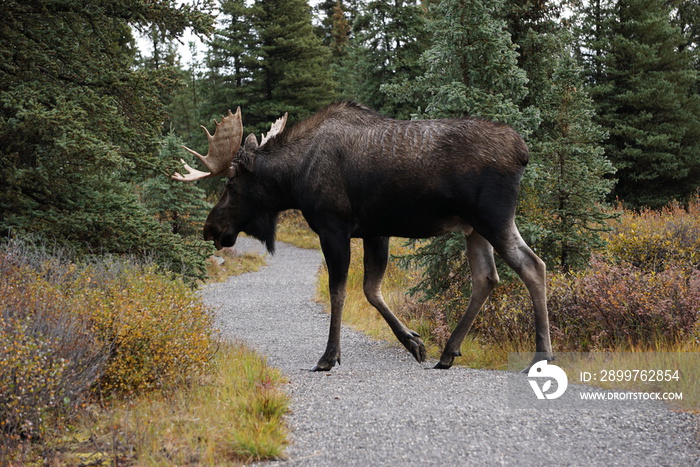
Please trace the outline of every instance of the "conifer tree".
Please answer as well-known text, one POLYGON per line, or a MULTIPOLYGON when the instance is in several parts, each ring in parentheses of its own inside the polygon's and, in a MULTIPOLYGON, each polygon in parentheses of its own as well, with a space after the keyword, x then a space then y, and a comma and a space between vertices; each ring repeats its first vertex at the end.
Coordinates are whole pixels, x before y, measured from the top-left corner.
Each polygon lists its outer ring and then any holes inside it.
MULTIPOLYGON (((143 201, 150 214, 163 224, 168 226, 173 234, 186 235, 200 237, 207 214, 211 207, 205 200, 206 193, 197 184, 176 182, 169 177, 156 176, 145 180, 141 185, 140 193, 143 201)), ((181 158, 191 165, 195 165, 194 156, 183 151, 183 141, 172 133, 164 136, 159 156, 164 160, 176 162, 178 166, 177 170, 181 170, 179 162, 181 158)))
POLYGON ((3 24, 0 42, 0 163, 0 235, 36 234, 61 243, 67 243, 78 253, 156 253, 162 262, 184 271, 203 258, 182 244, 182 239, 152 217, 138 197, 138 183, 157 174, 167 175, 167 165, 157 156, 164 111, 159 97, 173 85, 171 71, 160 69, 136 69, 131 27, 154 25, 169 36, 179 36, 189 26, 204 32, 213 21, 209 15, 192 11, 188 6, 175 7, 168 1, 112 1, 107 8, 102 1, 23 2, 12 0, 0 3, 3 24))
POLYGON ((322 40, 323 44, 335 49, 338 42, 345 43, 349 38, 352 25, 357 15, 358 10, 357 5, 359 0, 324 0, 316 3, 314 13, 317 19, 317 34, 322 40), (343 24, 339 29, 339 23, 343 24))
POLYGON ((209 99, 211 118, 223 115, 230 108, 242 106, 246 130, 261 132, 269 129, 269 124, 287 111, 290 123, 310 115, 323 105, 329 103, 334 96, 335 89, 330 70, 330 51, 315 34, 311 19, 311 10, 307 2, 300 0, 268 0, 255 2, 249 6, 243 0, 224 0, 221 8, 228 18, 224 28, 218 30, 208 61, 210 72, 207 85, 211 94, 209 99))
POLYGON ((583 25, 593 25, 584 29, 582 50, 594 52, 585 57, 588 72, 591 78, 599 121, 609 135, 605 142, 606 153, 618 170, 618 181, 613 194, 630 205, 660 207, 675 198, 682 200, 700 187, 700 96, 698 90, 697 51, 687 46, 690 41, 673 22, 669 4, 663 0, 618 0, 614 2, 599 0, 584 10, 583 25))
POLYGON ((506 4, 506 20, 519 52, 518 63, 528 76, 528 94, 523 102, 540 110, 541 123, 529 136, 530 162, 523 178, 518 215, 521 232, 530 245, 551 268, 570 270, 587 265, 591 252, 602 246, 600 231, 605 229, 605 221, 609 216, 605 200, 612 187, 610 175, 615 171, 603 153, 602 142, 605 133, 594 121, 595 113, 580 69, 573 58, 572 51, 573 38, 560 19, 558 6, 550 1, 529 0, 524 2, 510 0, 506 4))
POLYGON ((605 156, 602 144, 605 134, 601 127, 594 122, 594 106, 583 84, 583 74, 569 48, 561 45, 572 44, 565 30, 550 36, 555 53, 549 54, 548 71, 542 70, 541 92, 536 95, 534 101, 541 113, 542 123, 531 139, 530 147, 531 159, 523 185, 520 209, 521 215, 526 217, 530 240, 540 257, 551 266, 567 271, 587 266, 592 251, 602 247, 601 232, 607 230, 606 220, 611 216, 604 201, 614 183, 609 177, 614 173, 614 167, 605 156))
POLYGON ((342 2, 338 0, 333 8, 331 18, 331 30, 330 34, 331 36, 330 45, 333 56, 336 59, 346 57, 349 45, 351 28, 350 21, 346 15, 346 10, 342 2))
POLYGON ((419 60, 426 47, 427 37, 425 26, 425 8, 421 2, 416 0, 395 0, 391 2, 370 1, 363 4, 353 26, 353 37, 348 57, 343 63, 342 74, 345 78, 341 92, 342 96, 351 98, 387 115, 397 118, 407 118, 415 111, 417 102, 395 97, 397 93, 388 91, 404 82, 414 80, 422 71, 419 60))
POLYGON ((172 90, 171 94, 164 101, 168 117, 163 126, 165 136, 173 133, 179 136, 184 141, 191 142, 203 136, 200 126, 205 120, 202 114, 206 107, 204 99, 208 95, 205 91, 205 84, 204 80, 205 70, 199 52, 195 43, 190 41, 189 46, 191 59, 186 69, 181 69, 178 61, 176 71, 179 83, 172 90))
POLYGON ((426 71, 416 82, 414 89, 430 98, 424 113, 431 117, 477 116, 509 124, 525 135, 538 126, 537 110, 530 108, 521 109, 520 105, 527 94, 527 78, 525 72, 518 67, 516 47, 511 40, 505 21, 501 19, 504 5, 502 0, 490 2, 463 2, 456 0, 441 0, 431 11, 432 20, 429 28, 433 34, 432 46, 422 55, 426 71))
POLYGON ((221 14, 219 20, 221 26, 215 32, 206 53, 205 63, 207 68, 207 75, 204 83, 206 96, 206 100, 201 114, 207 118, 216 118, 226 114, 227 109, 235 109, 238 105, 247 110, 251 102, 251 97, 244 87, 249 86, 258 70, 258 58, 255 52, 260 46, 259 41, 256 36, 252 19, 252 9, 245 0, 226 0, 221 2, 221 14))

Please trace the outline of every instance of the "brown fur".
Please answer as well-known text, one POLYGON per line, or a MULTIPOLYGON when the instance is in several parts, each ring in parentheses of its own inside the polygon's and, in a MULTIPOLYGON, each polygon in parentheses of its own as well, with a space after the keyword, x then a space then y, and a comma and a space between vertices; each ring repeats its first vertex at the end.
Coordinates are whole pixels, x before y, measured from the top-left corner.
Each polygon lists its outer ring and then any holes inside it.
POLYGON ((398 320, 383 300, 380 287, 388 257, 388 237, 395 236, 422 238, 457 231, 466 234, 468 247, 467 255, 473 277, 473 294, 466 311, 450 338, 436 367, 450 367, 474 318, 498 280, 493 254, 494 250, 517 272, 529 290, 535 308, 536 352, 533 362, 552 358, 546 302, 545 265, 523 241, 515 224, 515 212, 520 179, 528 160, 528 149, 521 137, 509 126, 477 119, 402 121, 390 119, 355 103, 338 102, 273 137, 263 145, 246 144, 237 157, 237 169, 227 184, 227 192, 210 214, 205 229, 205 238, 212 239, 220 246, 232 245, 240 231, 253 235, 274 250, 274 227, 279 211, 298 208, 319 237, 328 268, 331 303, 331 326, 326 350, 316 366, 315 370, 328 370, 340 360, 340 326, 350 255, 350 237, 363 237, 365 246, 365 292, 369 301, 383 316, 399 340, 420 361, 425 360, 425 348, 419 336, 398 320))

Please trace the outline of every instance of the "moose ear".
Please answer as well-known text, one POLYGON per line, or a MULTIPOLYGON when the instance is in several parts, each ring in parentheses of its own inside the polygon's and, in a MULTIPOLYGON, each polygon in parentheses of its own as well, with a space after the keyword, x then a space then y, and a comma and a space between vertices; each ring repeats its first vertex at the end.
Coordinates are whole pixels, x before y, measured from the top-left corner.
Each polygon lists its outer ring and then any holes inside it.
POLYGON ((244 150, 240 152, 237 158, 238 163, 252 173, 254 168, 255 151, 258 147, 258 143, 256 138, 254 134, 251 134, 246 138, 244 146, 244 150))
POLYGON ((251 133, 246 139, 245 141, 244 148, 246 152, 251 152, 255 151, 258 147, 258 142, 256 137, 255 134, 251 133))

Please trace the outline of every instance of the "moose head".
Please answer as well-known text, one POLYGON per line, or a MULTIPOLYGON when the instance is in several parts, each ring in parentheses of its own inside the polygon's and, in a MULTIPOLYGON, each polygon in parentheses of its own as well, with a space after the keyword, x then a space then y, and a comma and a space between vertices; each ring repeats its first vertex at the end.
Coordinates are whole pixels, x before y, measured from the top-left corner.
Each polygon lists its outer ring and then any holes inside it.
POLYGON ((272 138, 283 131, 287 120, 287 113, 272 124, 269 132, 263 135, 259 145, 254 134, 249 135, 244 146, 241 148, 243 132, 241 110, 239 106, 235 114, 229 110, 228 115, 223 117, 220 122, 215 122, 216 127, 213 136, 205 126, 201 126, 206 134, 209 146, 207 154, 204 156, 189 148, 183 148, 197 157, 210 171, 205 172, 193 168, 180 159, 187 173, 183 175, 177 172, 171 176, 176 180, 190 182, 206 178, 223 176, 228 178, 225 191, 207 218, 204 229, 204 239, 213 241, 217 248, 233 246, 239 233, 242 231, 262 241, 270 251, 274 251, 274 238, 277 215, 255 208, 255 203, 250 203, 247 195, 251 192, 254 167, 255 151, 263 146, 272 138))

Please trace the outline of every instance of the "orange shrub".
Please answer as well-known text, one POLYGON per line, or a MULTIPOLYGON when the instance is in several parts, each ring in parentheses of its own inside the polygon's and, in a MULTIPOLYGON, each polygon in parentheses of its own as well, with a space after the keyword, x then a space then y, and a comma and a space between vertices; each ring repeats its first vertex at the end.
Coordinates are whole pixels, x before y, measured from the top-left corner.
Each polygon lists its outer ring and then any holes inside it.
POLYGON ((73 295, 73 303, 90 314, 100 338, 113 346, 105 371, 99 381, 100 390, 109 392, 142 391, 165 386, 181 376, 202 370, 212 357, 215 349, 214 344, 213 315, 190 288, 180 279, 159 274, 155 267, 138 268, 126 267, 121 262, 108 265, 108 271, 100 271, 96 268, 86 268, 68 287, 81 292, 73 295), (105 282, 104 276, 111 278, 105 282))
POLYGON ((159 273, 155 267, 139 266, 123 261, 115 261, 81 265, 55 259, 45 253, 29 251, 22 246, 9 245, 0 254, 0 464, 5 453, 11 453, 21 440, 40 437, 46 413, 74 407, 95 388, 105 395, 116 392, 140 391, 163 387, 204 370, 215 350, 213 316, 196 294, 180 278, 159 273))
POLYGON ((627 262, 646 271, 661 271, 668 268, 679 267, 685 270, 700 269, 700 194, 689 202, 687 209, 674 202, 662 210, 624 211, 620 217, 620 221, 612 226, 613 230, 606 234, 608 256, 610 260, 627 262))

